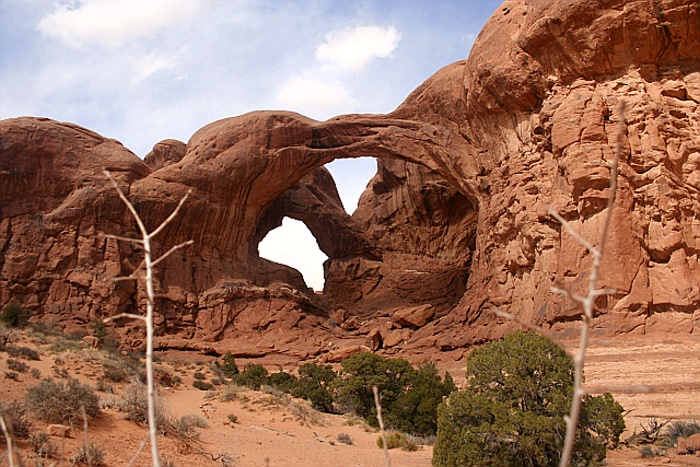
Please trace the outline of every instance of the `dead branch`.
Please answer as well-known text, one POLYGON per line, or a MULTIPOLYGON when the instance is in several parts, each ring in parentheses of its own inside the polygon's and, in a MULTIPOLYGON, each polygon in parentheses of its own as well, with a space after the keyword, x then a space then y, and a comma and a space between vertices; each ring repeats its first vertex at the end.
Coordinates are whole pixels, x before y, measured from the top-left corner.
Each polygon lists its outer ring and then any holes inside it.
POLYGON ((566 230, 573 237, 592 254, 593 260, 590 270, 588 285, 588 294, 584 297, 574 297, 580 304, 583 310, 581 332, 578 352, 574 357, 574 392, 570 413, 565 418, 567 428, 562 455, 560 461, 560 467, 568 467, 573 453, 576 432, 583 399, 585 393, 583 389, 583 371, 588 343, 588 335, 593 316, 595 298, 607 292, 596 289, 600 264, 602 260, 616 196, 618 172, 618 163, 622 147, 625 117, 625 103, 621 100, 618 111, 618 122, 616 148, 610 171, 610 181, 609 192, 603 226, 597 248, 592 245, 580 236, 565 219, 550 209, 550 214, 557 219, 566 230))
POLYGON ((12 437, 7 427, 3 416, 0 413, 0 428, 5 438, 7 447, 7 452, 9 467, 14 467, 14 453, 12 441, 12 437))
POLYGON ((331 440, 326 439, 320 436, 315 432, 311 432, 314 434, 316 440, 321 443, 325 443, 329 444, 333 446, 335 445, 335 442, 331 440))
MULTIPOLYGON (((173 211, 154 231, 149 233, 138 213, 133 205, 128 199, 119 186, 116 180, 107 169, 103 171, 117 191, 120 198, 129 210, 138 226, 142 239, 114 236, 108 237, 143 245, 144 259, 137 269, 145 267, 145 276, 142 277, 135 273, 131 274, 128 278, 143 279, 146 290, 146 315, 144 316, 127 313, 108 318, 104 322, 123 317, 142 320, 146 323, 146 363, 149 435, 151 447, 152 461, 155 467, 161 466, 157 440, 157 428, 155 410, 155 384, 153 364, 153 343, 154 331, 153 318, 155 299, 153 284, 153 267, 173 252, 192 243, 191 241, 185 242, 172 248, 162 256, 154 260, 152 258, 152 250, 151 239, 165 228, 176 216, 189 195, 191 190, 181 199, 178 205, 173 211)), ((140 448, 132 462, 137 458, 143 448, 140 448)))
POLYGON ((372 388, 374 396, 375 407, 377 412, 377 418, 379 423, 380 433, 382 440, 383 449, 385 457, 386 467, 391 467, 391 460, 388 449, 386 434, 383 421, 382 414, 382 410, 379 398, 379 395, 377 386, 373 386, 372 388))

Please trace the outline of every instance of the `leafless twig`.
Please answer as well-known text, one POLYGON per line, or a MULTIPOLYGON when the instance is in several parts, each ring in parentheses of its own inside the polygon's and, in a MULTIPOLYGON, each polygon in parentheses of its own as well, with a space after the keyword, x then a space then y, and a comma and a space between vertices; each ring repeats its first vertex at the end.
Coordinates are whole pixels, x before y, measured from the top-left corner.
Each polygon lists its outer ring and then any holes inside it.
POLYGON ((149 439, 149 435, 147 434, 143 441, 141 443, 135 454, 132 459, 131 459, 127 465, 127 467, 132 467, 135 462, 138 458, 143 450, 149 439))
MULTIPOLYGON (((128 313, 123 313, 110 319, 125 317, 145 321, 147 333, 146 340, 147 347, 146 356, 147 389, 148 403, 148 422, 153 466, 161 467, 157 441, 157 424, 155 410, 155 387, 153 365, 153 339, 154 333, 153 316, 155 300, 153 285, 153 267, 175 251, 192 243, 191 240, 183 243, 172 248, 159 258, 153 259, 151 243, 152 238, 163 230, 176 216, 189 195, 190 191, 181 199, 178 205, 173 211, 154 231, 149 233, 135 208, 120 188, 117 182, 108 170, 104 170, 105 174, 117 191, 119 196, 129 210, 137 224, 143 239, 105 235, 106 237, 138 244, 144 248, 144 259, 142 264, 145 269, 143 280, 145 284, 147 299, 145 316, 128 313)), ((140 275, 134 273, 126 279, 141 279, 140 275)))
POLYGON ((84 436, 84 448, 88 464, 88 467, 92 467, 92 452, 89 448, 88 425, 87 415, 84 406, 81 405, 80 409, 83 420, 84 436))
POLYGON ((382 410, 379 398, 379 394, 377 386, 373 386, 372 388, 374 396, 375 407, 377 412, 377 417, 379 424, 380 429, 380 433, 382 440, 383 449, 385 457, 386 467, 391 467, 391 459, 388 450, 387 440, 382 415, 382 410))
POLYGON ((490 310, 495 314, 500 317, 519 324, 527 328, 540 334, 548 337, 550 333, 543 329, 542 327, 530 324, 524 321, 509 313, 503 311, 496 307, 490 310))
POLYGON ((12 441, 12 437, 8 429, 2 414, 0 414, 0 428, 5 438, 7 447, 7 454, 9 467, 14 467, 14 453, 12 441))
POLYGON ((562 455, 560 461, 560 467, 568 467, 573 453, 576 432, 583 399, 585 392, 583 388, 583 371, 588 343, 588 334, 593 317, 595 298, 611 291, 597 289, 597 282, 600 264, 602 260, 607 236, 612 217, 612 213, 617 191, 618 164, 622 147, 622 141, 625 119, 625 104, 621 101, 618 112, 618 122, 616 148, 610 171, 610 185, 603 227, 596 247, 577 234, 568 222, 550 208, 548 213, 556 218, 569 233, 583 246, 590 252, 593 257, 588 284, 588 292, 586 296, 573 295, 559 289, 552 289, 557 293, 564 293, 578 302, 583 309, 581 333, 578 352, 574 357, 574 393, 570 413, 565 419, 567 428, 562 455))

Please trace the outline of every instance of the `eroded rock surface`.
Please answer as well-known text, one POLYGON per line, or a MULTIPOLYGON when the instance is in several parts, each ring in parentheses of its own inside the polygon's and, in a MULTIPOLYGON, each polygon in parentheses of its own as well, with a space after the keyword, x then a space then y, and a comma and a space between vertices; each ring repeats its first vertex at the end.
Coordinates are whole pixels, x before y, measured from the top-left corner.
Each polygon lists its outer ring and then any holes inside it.
MULTIPOLYGON (((179 217, 156 239, 159 252, 192 238, 194 244, 160 263, 156 278, 158 346, 257 356, 274 353, 332 361, 362 349, 455 351, 484 340, 500 337, 517 325, 492 314, 494 306, 565 337, 575 329, 580 314, 569 301, 549 291, 552 283, 582 293, 591 257, 547 212, 557 210, 586 240, 598 242, 609 189, 610 164, 616 147, 621 100, 626 102, 616 206, 598 286, 616 289, 616 295, 599 299, 593 331, 603 334, 698 331, 700 298, 700 5, 691 0, 537 1, 504 1, 476 40, 468 60, 446 66, 413 92, 397 110, 387 115, 347 115, 321 123, 293 113, 256 112, 211 123, 194 134, 187 144, 172 140, 161 141, 143 161, 118 143, 74 125, 27 117, 0 121, 0 269, 0 303, 19 301, 37 311, 37 319, 84 327, 93 319, 139 309, 145 298, 137 285, 108 279, 133 272, 142 259, 138 248, 99 234, 136 235, 136 225, 100 171, 110 168, 151 230, 167 217, 188 190, 192 192, 179 217), (258 258, 257 243, 286 216, 304 221, 327 256, 325 294, 313 294, 296 270, 258 258), (378 169, 353 216, 344 212, 331 177, 322 166, 336 158, 377 157, 378 169)), ((139 345, 144 334, 137 323, 117 323, 126 344, 139 345)))

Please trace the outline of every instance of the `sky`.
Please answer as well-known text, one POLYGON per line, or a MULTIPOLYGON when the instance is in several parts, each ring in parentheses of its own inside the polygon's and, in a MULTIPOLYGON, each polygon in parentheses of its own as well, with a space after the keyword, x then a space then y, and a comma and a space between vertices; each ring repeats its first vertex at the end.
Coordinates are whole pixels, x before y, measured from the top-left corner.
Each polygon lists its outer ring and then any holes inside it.
MULTIPOLYGON (((502 0, 0 0, 0 119, 29 115, 76 123, 120 142, 143 158, 158 141, 171 138, 187 141, 196 130, 213 121, 255 110, 291 110, 321 121, 346 113, 387 113, 398 107, 408 94, 443 66, 467 58, 472 42, 502 0)), ((312 288, 323 289, 323 256, 304 224, 286 218, 282 227, 270 232, 260 245, 261 256, 298 268, 312 288)), ((327 166, 333 175, 348 213, 355 210, 359 196, 376 170, 376 161, 364 159, 335 161, 327 166)))

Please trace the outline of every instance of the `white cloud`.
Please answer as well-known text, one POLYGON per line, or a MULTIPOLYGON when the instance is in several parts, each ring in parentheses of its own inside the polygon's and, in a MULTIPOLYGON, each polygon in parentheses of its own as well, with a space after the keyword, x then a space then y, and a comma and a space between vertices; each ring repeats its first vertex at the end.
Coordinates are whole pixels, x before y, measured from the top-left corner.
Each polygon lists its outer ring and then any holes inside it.
POLYGON ((347 89, 339 81, 329 82, 311 78, 296 77, 287 82, 276 94, 277 103, 284 108, 289 108, 313 118, 323 120, 339 114, 353 112, 357 105, 357 101, 351 97, 347 89))
POLYGON ((129 60, 133 70, 133 76, 131 80, 132 83, 136 83, 145 79, 161 71, 170 70, 175 70, 179 64, 176 57, 151 52, 145 55, 132 55, 129 60))
POLYGON ((365 68, 370 61, 376 58, 388 57, 397 47, 402 36, 395 27, 384 28, 377 26, 360 26, 328 33, 325 37, 325 41, 316 48, 315 56, 319 60, 339 69, 358 72, 365 68))
POLYGON ((70 47, 80 48, 95 44, 110 48, 115 48, 138 38, 152 36, 160 29, 168 25, 191 18, 207 7, 207 3, 200 0, 81 0, 77 7, 72 3, 59 4, 54 12, 43 17, 38 24, 38 30, 47 36, 56 37, 70 47))

